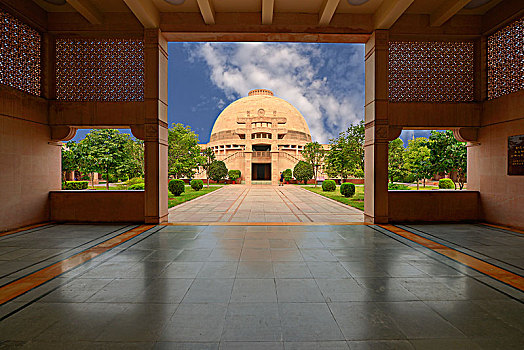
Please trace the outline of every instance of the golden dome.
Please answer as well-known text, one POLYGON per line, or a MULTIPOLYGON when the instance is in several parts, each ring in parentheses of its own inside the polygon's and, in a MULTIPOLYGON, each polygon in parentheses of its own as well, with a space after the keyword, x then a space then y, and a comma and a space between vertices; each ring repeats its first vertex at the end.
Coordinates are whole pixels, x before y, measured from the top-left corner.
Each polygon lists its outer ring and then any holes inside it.
POLYGON ((214 135, 234 133, 240 127, 244 127, 243 123, 248 119, 252 121, 273 122, 278 122, 278 126, 289 131, 307 135, 310 141, 310 132, 307 124, 304 118, 298 110, 288 102, 273 95, 273 91, 262 89, 257 89, 249 92, 248 96, 239 99, 233 102, 224 109, 217 118, 212 129, 211 136, 211 140, 215 139, 214 135))

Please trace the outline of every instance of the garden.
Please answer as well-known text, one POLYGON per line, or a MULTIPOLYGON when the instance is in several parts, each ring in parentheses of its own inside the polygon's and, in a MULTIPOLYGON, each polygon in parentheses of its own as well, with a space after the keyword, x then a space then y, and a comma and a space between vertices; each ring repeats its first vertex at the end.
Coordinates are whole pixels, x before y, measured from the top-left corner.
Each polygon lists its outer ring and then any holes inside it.
MULTIPOLYGON (((144 144, 130 135, 113 129, 91 130, 82 141, 69 141, 62 148, 62 190, 144 190, 144 144), (74 174, 75 181, 67 181, 66 177, 67 173, 74 174), (101 175, 103 179, 96 185, 94 173, 101 175)), ((198 135, 193 132, 190 127, 175 123, 169 130, 168 164, 170 180, 168 184, 169 208, 174 206, 217 190, 224 185, 226 179, 233 184, 241 179, 241 170, 228 170, 224 162, 216 160, 214 153, 211 148, 201 149, 199 145, 198 135), (205 171, 206 185, 202 179, 194 179, 196 174, 205 171)))
MULTIPOLYGON (((287 168, 283 173, 285 183, 299 183, 305 189, 354 207, 363 210, 364 204, 364 186, 360 184, 364 174, 364 124, 361 122, 350 127, 336 138, 331 140, 328 150, 316 142, 306 144, 302 153, 304 160, 297 163, 293 170, 287 168), (331 179, 321 180, 321 187, 316 186, 319 173, 327 174, 331 179), (308 185, 313 179, 314 185, 308 185)), ((431 131, 429 138, 421 137, 407 141, 407 148, 403 141, 399 138, 389 142, 388 163, 388 190, 453 190, 466 188, 467 154, 465 143, 457 141, 452 132, 453 131, 431 131)))

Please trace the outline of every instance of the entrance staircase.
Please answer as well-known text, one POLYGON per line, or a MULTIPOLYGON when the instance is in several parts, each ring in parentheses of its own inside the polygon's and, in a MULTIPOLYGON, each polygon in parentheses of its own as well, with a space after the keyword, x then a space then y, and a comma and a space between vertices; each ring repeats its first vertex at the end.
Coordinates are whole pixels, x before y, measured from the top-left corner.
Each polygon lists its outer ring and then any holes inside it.
POLYGON ((254 185, 272 185, 272 181, 270 180, 252 180, 251 184, 254 185))

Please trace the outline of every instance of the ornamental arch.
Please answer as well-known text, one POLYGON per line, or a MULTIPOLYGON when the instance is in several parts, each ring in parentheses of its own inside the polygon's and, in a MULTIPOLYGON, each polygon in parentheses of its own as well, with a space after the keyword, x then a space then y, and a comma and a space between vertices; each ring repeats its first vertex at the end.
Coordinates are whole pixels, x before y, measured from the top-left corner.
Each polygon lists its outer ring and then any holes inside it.
MULTIPOLYGON (((523 177, 507 175, 507 137, 524 134, 522 81, 523 62, 522 42, 524 9, 521 1, 486 1, 474 6, 461 1, 461 7, 446 1, 400 0, 369 0, 358 6, 346 1, 261 0, 242 3, 231 1, 187 0, 180 5, 172 5, 163 0, 64 1, 62 6, 42 0, 28 1, 0 0, 1 31, 0 130, 0 163, 3 169, 0 184, 8 190, 0 206, 0 230, 52 219, 57 211, 70 222, 76 219, 60 202, 59 141, 69 139, 77 128, 113 127, 131 128, 135 136, 145 141, 146 189, 142 196, 143 216, 137 216, 136 221, 159 224, 167 219, 167 41, 259 41, 365 43, 366 98, 365 105, 366 140, 365 145, 365 217, 371 223, 425 220, 447 221, 478 220, 523 227, 524 221, 519 204, 524 198, 523 177), (402 128, 455 128, 457 137, 476 144, 469 148, 469 191, 451 194, 393 193, 387 191, 387 142, 398 135, 402 128), (28 190, 30 185, 20 174, 24 166, 21 159, 32 164, 43 174, 37 186, 28 190), (429 203, 433 213, 429 216, 420 214, 420 203, 429 203), (467 218, 454 215, 464 205, 470 209, 467 218), (389 210, 392 205, 402 206, 401 212, 389 210)), ((119 198, 107 198, 95 193, 100 206, 126 202, 119 198)), ((94 199, 81 196, 73 199, 81 206, 94 199)), ((116 216, 111 221, 122 219, 116 216)))

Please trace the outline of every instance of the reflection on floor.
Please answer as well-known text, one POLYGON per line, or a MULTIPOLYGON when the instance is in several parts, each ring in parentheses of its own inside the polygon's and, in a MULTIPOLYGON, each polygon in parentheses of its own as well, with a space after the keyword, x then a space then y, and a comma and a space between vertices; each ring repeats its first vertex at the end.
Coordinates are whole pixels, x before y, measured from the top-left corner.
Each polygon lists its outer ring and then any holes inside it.
POLYGON ((169 209, 169 222, 306 222, 363 222, 363 213, 359 210, 303 189, 296 185, 274 186, 255 185, 251 186, 239 185, 231 185, 173 208, 169 209))
MULTIPOLYGON (((156 226, 46 225, 0 237, 0 297, 7 301, 0 307, 0 348, 68 349, 72 348, 203 349, 452 349, 516 349, 521 347, 524 333, 524 293, 383 228, 374 225, 318 226, 156 226), (27 284, 35 284, 33 289, 16 297, 9 288, 24 278, 27 284), (66 271, 57 277, 38 272, 50 266, 56 271, 66 271)), ((401 228, 521 276, 524 265, 524 235, 481 225, 408 225, 401 228)))

